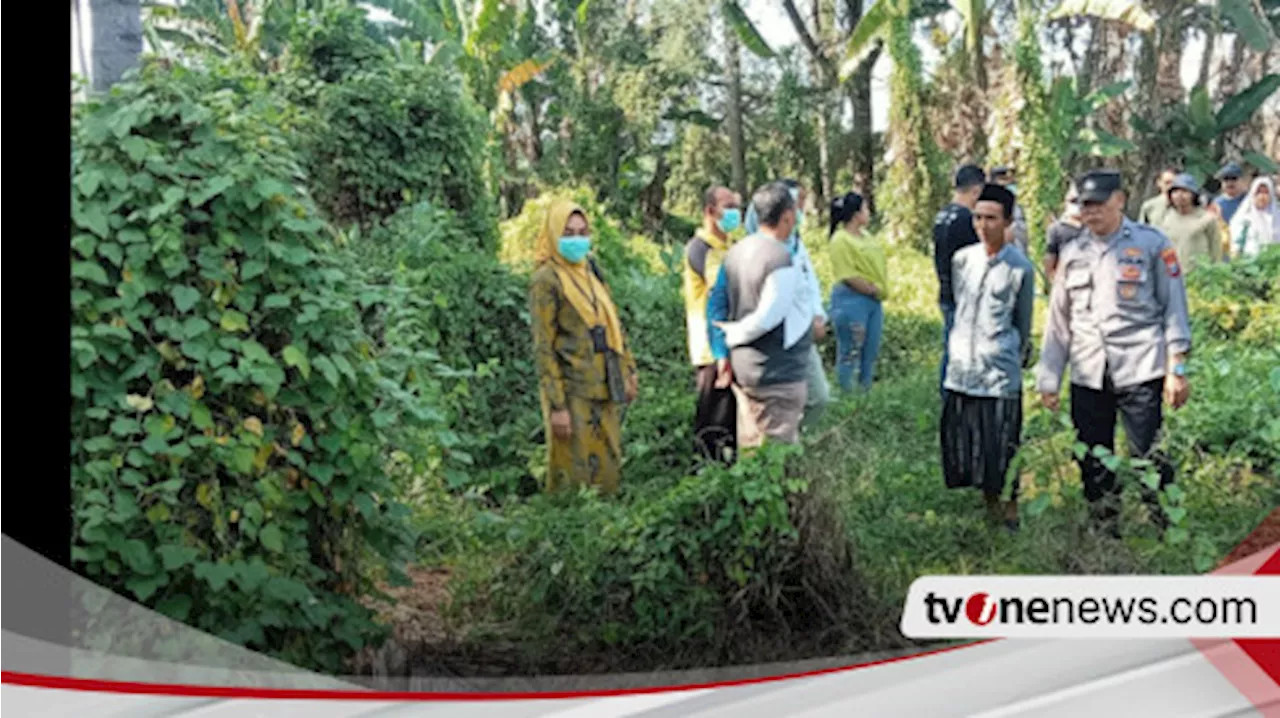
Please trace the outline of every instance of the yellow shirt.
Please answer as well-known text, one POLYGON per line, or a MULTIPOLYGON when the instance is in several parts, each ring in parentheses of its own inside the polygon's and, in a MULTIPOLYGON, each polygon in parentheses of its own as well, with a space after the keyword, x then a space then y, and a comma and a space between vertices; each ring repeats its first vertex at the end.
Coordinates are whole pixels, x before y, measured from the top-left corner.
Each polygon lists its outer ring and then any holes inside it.
POLYGON ((714 285, 730 243, 720 240, 700 229, 686 246, 686 258, 683 269, 683 295, 685 303, 689 356, 693 366, 702 366, 714 363, 708 334, 707 315, 707 302, 711 289, 714 285))
POLYGON ((854 236, 842 228, 836 231, 832 238, 828 249, 833 271, 833 276, 838 282, 855 277, 869 281, 880 289, 882 299, 889 295, 889 285, 887 275, 887 259, 884 246, 878 239, 864 235, 854 236))

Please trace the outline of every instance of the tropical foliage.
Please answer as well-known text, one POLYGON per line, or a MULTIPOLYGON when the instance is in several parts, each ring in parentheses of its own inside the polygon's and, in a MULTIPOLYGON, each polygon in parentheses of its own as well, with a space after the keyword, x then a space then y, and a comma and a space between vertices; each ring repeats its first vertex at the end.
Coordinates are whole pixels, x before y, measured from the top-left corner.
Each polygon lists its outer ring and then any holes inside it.
MULTIPOLYGON (((1210 569, 1280 497, 1280 357, 1276 353, 1279 253, 1197 272, 1190 280, 1195 338, 1192 407, 1169 415, 1167 444, 1181 475, 1163 501, 1175 528, 1161 540, 1132 505, 1133 534, 1116 544, 1086 531, 1068 416, 1029 405, 1021 471, 1026 528, 1014 537, 986 530, 965 496, 941 490, 936 449, 938 316, 928 227, 958 161, 1019 165, 1019 195, 1037 239, 1061 202, 1066 175, 1097 162, 1117 165, 1139 189, 1157 162, 1179 161, 1203 180, 1226 158, 1273 171, 1280 140, 1271 67, 1277 4, 1225 1, 1209 8, 1084 0, 1059 5, 827 0, 777 3, 798 40, 790 47, 765 32, 760 4, 738 0, 384 0, 194 0, 146 5, 149 54, 136 74, 75 109, 72 137, 72 442, 76 567, 87 576, 158 611, 243 645, 321 670, 420 670, 428 659, 450 671, 647 669, 801 657, 907 645, 895 628, 909 581, 926 572, 1189 572, 1210 569), (702 192, 716 183, 747 191, 783 174, 800 178, 817 202, 803 231, 825 290, 832 286, 821 200, 856 185, 873 196, 893 283, 877 385, 870 396, 838 400, 801 452, 769 451, 729 469, 701 466, 691 457, 693 408, 680 293, 681 248, 700 221, 702 192), (527 295, 533 237, 551 198, 572 196, 590 215, 595 255, 615 297, 641 369, 641 397, 626 413, 622 495, 541 495, 546 451, 529 350, 527 295), (1205 36, 1213 50, 1195 87, 1168 81, 1184 39, 1205 36), (887 127, 872 123, 873 76, 888 70, 887 127), (1088 46, 1069 66, 1049 60, 1065 47, 1088 46), (383 592, 412 599, 388 610, 383 592)), ((1106 454, 1131 485, 1148 477, 1141 462, 1106 454)))

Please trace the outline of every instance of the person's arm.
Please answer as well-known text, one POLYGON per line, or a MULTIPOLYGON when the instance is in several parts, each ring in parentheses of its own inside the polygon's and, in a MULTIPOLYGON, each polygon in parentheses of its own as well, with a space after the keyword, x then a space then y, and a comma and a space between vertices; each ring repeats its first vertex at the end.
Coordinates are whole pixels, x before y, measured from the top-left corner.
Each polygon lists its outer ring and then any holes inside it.
MULTIPOLYGON (((1051 288, 1049 305, 1039 361, 1036 372, 1036 387, 1041 393, 1055 397, 1060 393, 1062 376, 1068 360, 1071 342, 1070 311, 1069 295, 1065 280, 1066 268, 1073 251, 1068 246, 1059 257, 1057 268, 1051 288)), ((1057 408, 1055 403, 1049 408, 1057 408)))
POLYGON ((934 233, 934 249, 933 256, 935 271, 943 297, 947 295, 950 288, 949 279, 950 256, 948 251, 950 228, 946 227, 940 229, 935 224, 934 233))
POLYGON ((1191 333, 1188 312, 1188 305, 1183 271, 1172 242, 1166 237, 1161 247, 1161 251, 1155 274, 1155 292, 1158 305, 1163 310, 1164 320, 1164 339, 1166 343, 1170 364, 1175 363, 1175 357, 1181 359, 1191 351, 1191 333))
POLYGON ((559 300, 557 288, 550 278, 535 279, 530 287, 530 311, 535 363, 540 385, 548 400, 552 412, 566 409, 566 402, 563 372, 554 348, 554 342, 558 332, 557 317, 559 300))
POLYGON ((1210 247, 1211 256, 1214 263, 1218 263, 1223 261, 1222 235, 1220 233, 1217 219, 1215 217, 1206 223, 1205 231, 1210 247))
POLYGON ((696 275, 706 281, 705 271, 706 267, 706 260, 709 249, 707 243, 699 238, 695 238, 694 240, 690 241, 686 252, 688 265, 696 275))
POLYGON ((810 256, 802 241, 799 245, 798 256, 808 284, 809 299, 813 316, 825 323, 829 320, 823 303, 821 286, 810 256))
POLYGON ((973 225, 972 215, 968 214, 966 219, 953 222, 948 232, 949 238, 948 249, 950 253, 946 267, 947 271, 945 278, 948 289, 948 295, 952 296, 954 301, 953 270, 950 260, 958 250, 981 241, 973 225))
POLYGON ((791 266, 781 267, 770 273, 763 283, 759 302, 753 311, 735 322, 723 324, 727 346, 739 346, 752 342, 782 324, 797 298, 794 294, 802 289, 804 280, 798 267, 793 264, 791 266))
POLYGON ((878 297, 880 290, 875 284, 864 278, 854 276, 843 279, 844 283, 856 292, 874 298, 878 297))
POLYGON ((707 320, 708 332, 713 358, 718 361, 728 359, 729 351, 724 331, 717 323, 727 321, 729 317, 729 301, 727 277, 723 265, 718 273, 709 295, 707 305, 707 320))
POLYGON ((1013 316, 1013 321, 1019 333, 1020 343, 1019 353, 1020 365, 1025 368, 1029 366, 1031 354, 1031 331, 1035 297, 1035 279, 1034 268, 1028 264, 1027 269, 1021 278, 1013 316))

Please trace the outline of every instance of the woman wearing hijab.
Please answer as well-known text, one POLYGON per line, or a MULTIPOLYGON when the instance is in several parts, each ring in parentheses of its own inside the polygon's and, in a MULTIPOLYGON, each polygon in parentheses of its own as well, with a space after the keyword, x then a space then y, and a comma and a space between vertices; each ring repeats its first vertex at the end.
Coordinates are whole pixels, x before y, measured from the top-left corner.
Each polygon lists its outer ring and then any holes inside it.
POLYGON ((872 383, 883 331, 883 301, 888 289, 887 264, 883 243, 862 233, 869 220, 869 210, 861 195, 849 193, 832 201, 830 209, 829 250, 835 282, 831 295, 831 311, 837 339, 837 375, 841 390, 846 393, 853 391, 855 379, 862 390, 868 390, 872 383))
POLYGON ((1233 217, 1230 227, 1231 247, 1232 255, 1239 257, 1254 257, 1266 246, 1273 244, 1280 244, 1280 204, 1277 200, 1275 183, 1268 177, 1259 177, 1253 181, 1247 198, 1233 217))
POLYGON ((569 486, 593 485, 608 493, 616 492, 620 479, 621 447, 621 418, 623 407, 635 399, 638 381, 635 362, 627 345, 611 295, 594 263, 586 256, 590 250, 589 222, 582 208, 567 200, 558 200, 549 208, 534 248, 537 265, 532 277, 530 299, 534 351, 549 453, 546 487, 549 492, 569 486))

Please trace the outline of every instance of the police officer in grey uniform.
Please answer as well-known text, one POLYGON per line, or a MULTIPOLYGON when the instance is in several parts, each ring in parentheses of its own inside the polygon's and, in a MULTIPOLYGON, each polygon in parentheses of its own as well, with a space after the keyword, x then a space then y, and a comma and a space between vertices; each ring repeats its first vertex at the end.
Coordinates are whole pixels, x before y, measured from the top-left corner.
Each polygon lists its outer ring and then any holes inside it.
MULTIPOLYGON (((1118 410, 1127 435, 1130 457, 1151 459, 1159 471, 1161 489, 1173 480, 1173 467, 1155 448, 1162 421, 1162 399, 1175 409, 1186 403, 1189 393, 1184 361, 1192 346, 1183 273, 1171 240, 1155 228, 1129 220, 1124 214, 1125 194, 1118 171, 1094 170, 1078 178, 1081 219, 1087 230, 1061 248, 1036 380, 1044 406, 1057 410, 1063 372, 1069 362, 1071 370, 1071 412, 1078 439, 1092 449, 1079 461, 1085 496, 1089 500, 1092 519, 1114 536, 1119 537, 1119 488, 1115 477, 1091 451, 1097 444, 1114 451, 1115 420, 1118 410)), ((1141 488, 1154 522, 1162 529, 1167 525, 1156 494, 1143 484, 1141 488)))

